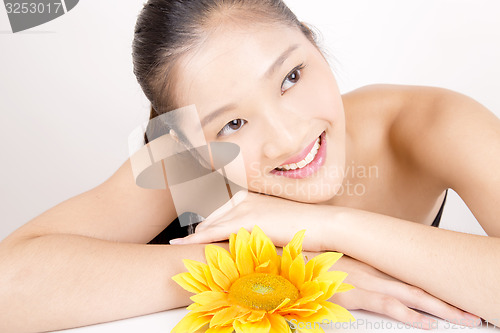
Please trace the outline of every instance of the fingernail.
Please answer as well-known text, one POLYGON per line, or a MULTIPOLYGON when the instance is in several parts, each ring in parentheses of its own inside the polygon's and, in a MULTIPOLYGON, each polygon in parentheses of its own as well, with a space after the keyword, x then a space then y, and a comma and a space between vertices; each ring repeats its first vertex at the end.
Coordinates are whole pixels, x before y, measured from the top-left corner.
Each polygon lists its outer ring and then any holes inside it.
POLYGON ((173 239, 169 241, 169 244, 174 245, 182 244, 183 242, 184 241, 180 238, 176 238, 178 239, 173 239))

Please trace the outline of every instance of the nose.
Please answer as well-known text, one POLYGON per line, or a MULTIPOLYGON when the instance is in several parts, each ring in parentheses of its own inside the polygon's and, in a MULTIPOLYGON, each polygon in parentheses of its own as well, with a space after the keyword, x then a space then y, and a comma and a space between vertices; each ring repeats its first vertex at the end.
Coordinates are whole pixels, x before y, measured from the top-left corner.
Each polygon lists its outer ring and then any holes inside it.
POLYGON ((307 127, 303 120, 299 119, 290 113, 286 114, 274 112, 268 112, 266 117, 265 136, 263 147, 263 153, 266 158, 275 159, 286 158, 293 154, 298 153, 303 142, 305 131, 307 127))

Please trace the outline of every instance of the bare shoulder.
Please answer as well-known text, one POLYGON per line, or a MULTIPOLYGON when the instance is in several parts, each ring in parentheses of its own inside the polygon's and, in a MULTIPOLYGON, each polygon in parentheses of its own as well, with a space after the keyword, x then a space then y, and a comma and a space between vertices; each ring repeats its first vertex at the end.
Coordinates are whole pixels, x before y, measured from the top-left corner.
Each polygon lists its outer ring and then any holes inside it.
MULTIPOLYGON (((430 172, 436 175, 442 176, 450 171, 442 168, 446 159, 450 161, 454 158, 465 158, 465 152, 469 149, 484 148, 484 144, 498 139, 500 120, 486 108, 469 96, 450 90, 442 88, 419 86, 400 86, 398 90, 395 115, 391 123, 389 132, 391 145, 398 154, 430 172), (452 157, 454 151, 456 156, 452 157)), ((452 187, 452 180, 441 177, 446 187, 452 187)))
POLYGON ((359 88, 343 95, 343 100, 347 116, 355 120, 369 119, 372 120, 379 119, 379 125, 383 125, 385 129, 389 128, 396 124, 396 120, 401 120, 402 117, 417 117, 422 120, 431 105, 438 99, 441 99, 446 93, 451 94, 452 92, 448 90, 433 87, 401 85, 379 84, 375 84, 359 88))
POLYGON ((346 118, 346 131, 354 141, 358 151, 363 152, 363 156, 366 156, 367 152, 372 152, 374 156, 370 159, 376 159, 375 155, 382 155, 389 147, 390 135, 394 124, 402 112, 407 109, 403 106, 409 99, 414 87, 384 84, 375 84, 362 87, 347 93, 342 96, 346 118))
POLYGON ((462 197, 484 229, 489 235, 500 236, 500 226, 497 217, 500 213, 497 197, 500 198, 500 175, 497 171, 500 167, 500 119, 484 106, 472 98, 460 93, 441 88, 417 86, 399 86, 377 85, 362 88, 351 93, 346 99, 347 109, 355 114, 346 116, 360 121, 364 116, 375 124, 387 139, 385 142, 389 150, 398 161, 414 170, 414 174, 432 180, 433 184, 441 188, 452 188, 462 197))
POLYGON ((377 131, 387 138, 391 149, 403 158, 412 159, 416 162, 431 157, 432 147, 445 148, 445 143, 450 139, 450 135, 455 135, 459 132, 474 132, 478 133, 498 131, 498 118, 478 102, 471 98, 457 92, 442 88, 422 86, 396 85, 377 84, 363 87, 345 94, 343 99, 346 111, 346 118, 354 124, 348 126, 364 126, 364 131, 377 131))

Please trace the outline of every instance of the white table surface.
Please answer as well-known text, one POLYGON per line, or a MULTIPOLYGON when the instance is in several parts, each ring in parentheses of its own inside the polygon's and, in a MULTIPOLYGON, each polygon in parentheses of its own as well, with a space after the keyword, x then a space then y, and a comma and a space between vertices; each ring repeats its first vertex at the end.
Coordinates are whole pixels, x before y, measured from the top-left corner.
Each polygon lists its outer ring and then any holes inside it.
MULTIPOLYGON (((60 331, 57 333, 130 333, 134 332, 161 333, 168 333, 188 312, 185 308, 171 310, 149 315, 131 318, 112 322, 77 328, 60 331)), ((394 332, 423 331, 416 328, 407 327, 402 323, 371 313, 363 311, 350 311, 356 319, 349 327, 349 323, 344 323, 342 327, 340 323, 336 326, 330 325, 324 326, 325 332, 357 332, 361 331, 368 332, 394 332)), ((500 329, 495 328, 494 326, 485 322, 479 327, 472 328, 451 324, 440 319, 437 326, 432 332, 494 332, 499 333, 500 329)))

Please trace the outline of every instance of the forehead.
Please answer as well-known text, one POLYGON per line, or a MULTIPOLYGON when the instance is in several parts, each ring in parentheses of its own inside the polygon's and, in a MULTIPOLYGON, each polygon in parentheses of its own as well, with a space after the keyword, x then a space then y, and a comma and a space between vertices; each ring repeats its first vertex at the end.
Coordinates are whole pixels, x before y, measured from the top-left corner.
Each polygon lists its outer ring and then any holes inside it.
POLYGON ((297 51, 293 52, 299 54, 316 50, 312 44, 299 29, 280 25, 266 25, 248 29, 232 29, 220 30, 209 36, 197 49, 192 51, 180 60, 176 73, 175 86, 176 84, 177 97, 182 105, 196 104, 198 109, 205 109, 225 102, 220 98, 235 96, 239 94, 250 94, 249 89, 255 88, 256 84, 262 81, 263 75, 282 53, 294 44, 298 45, 297 51))

